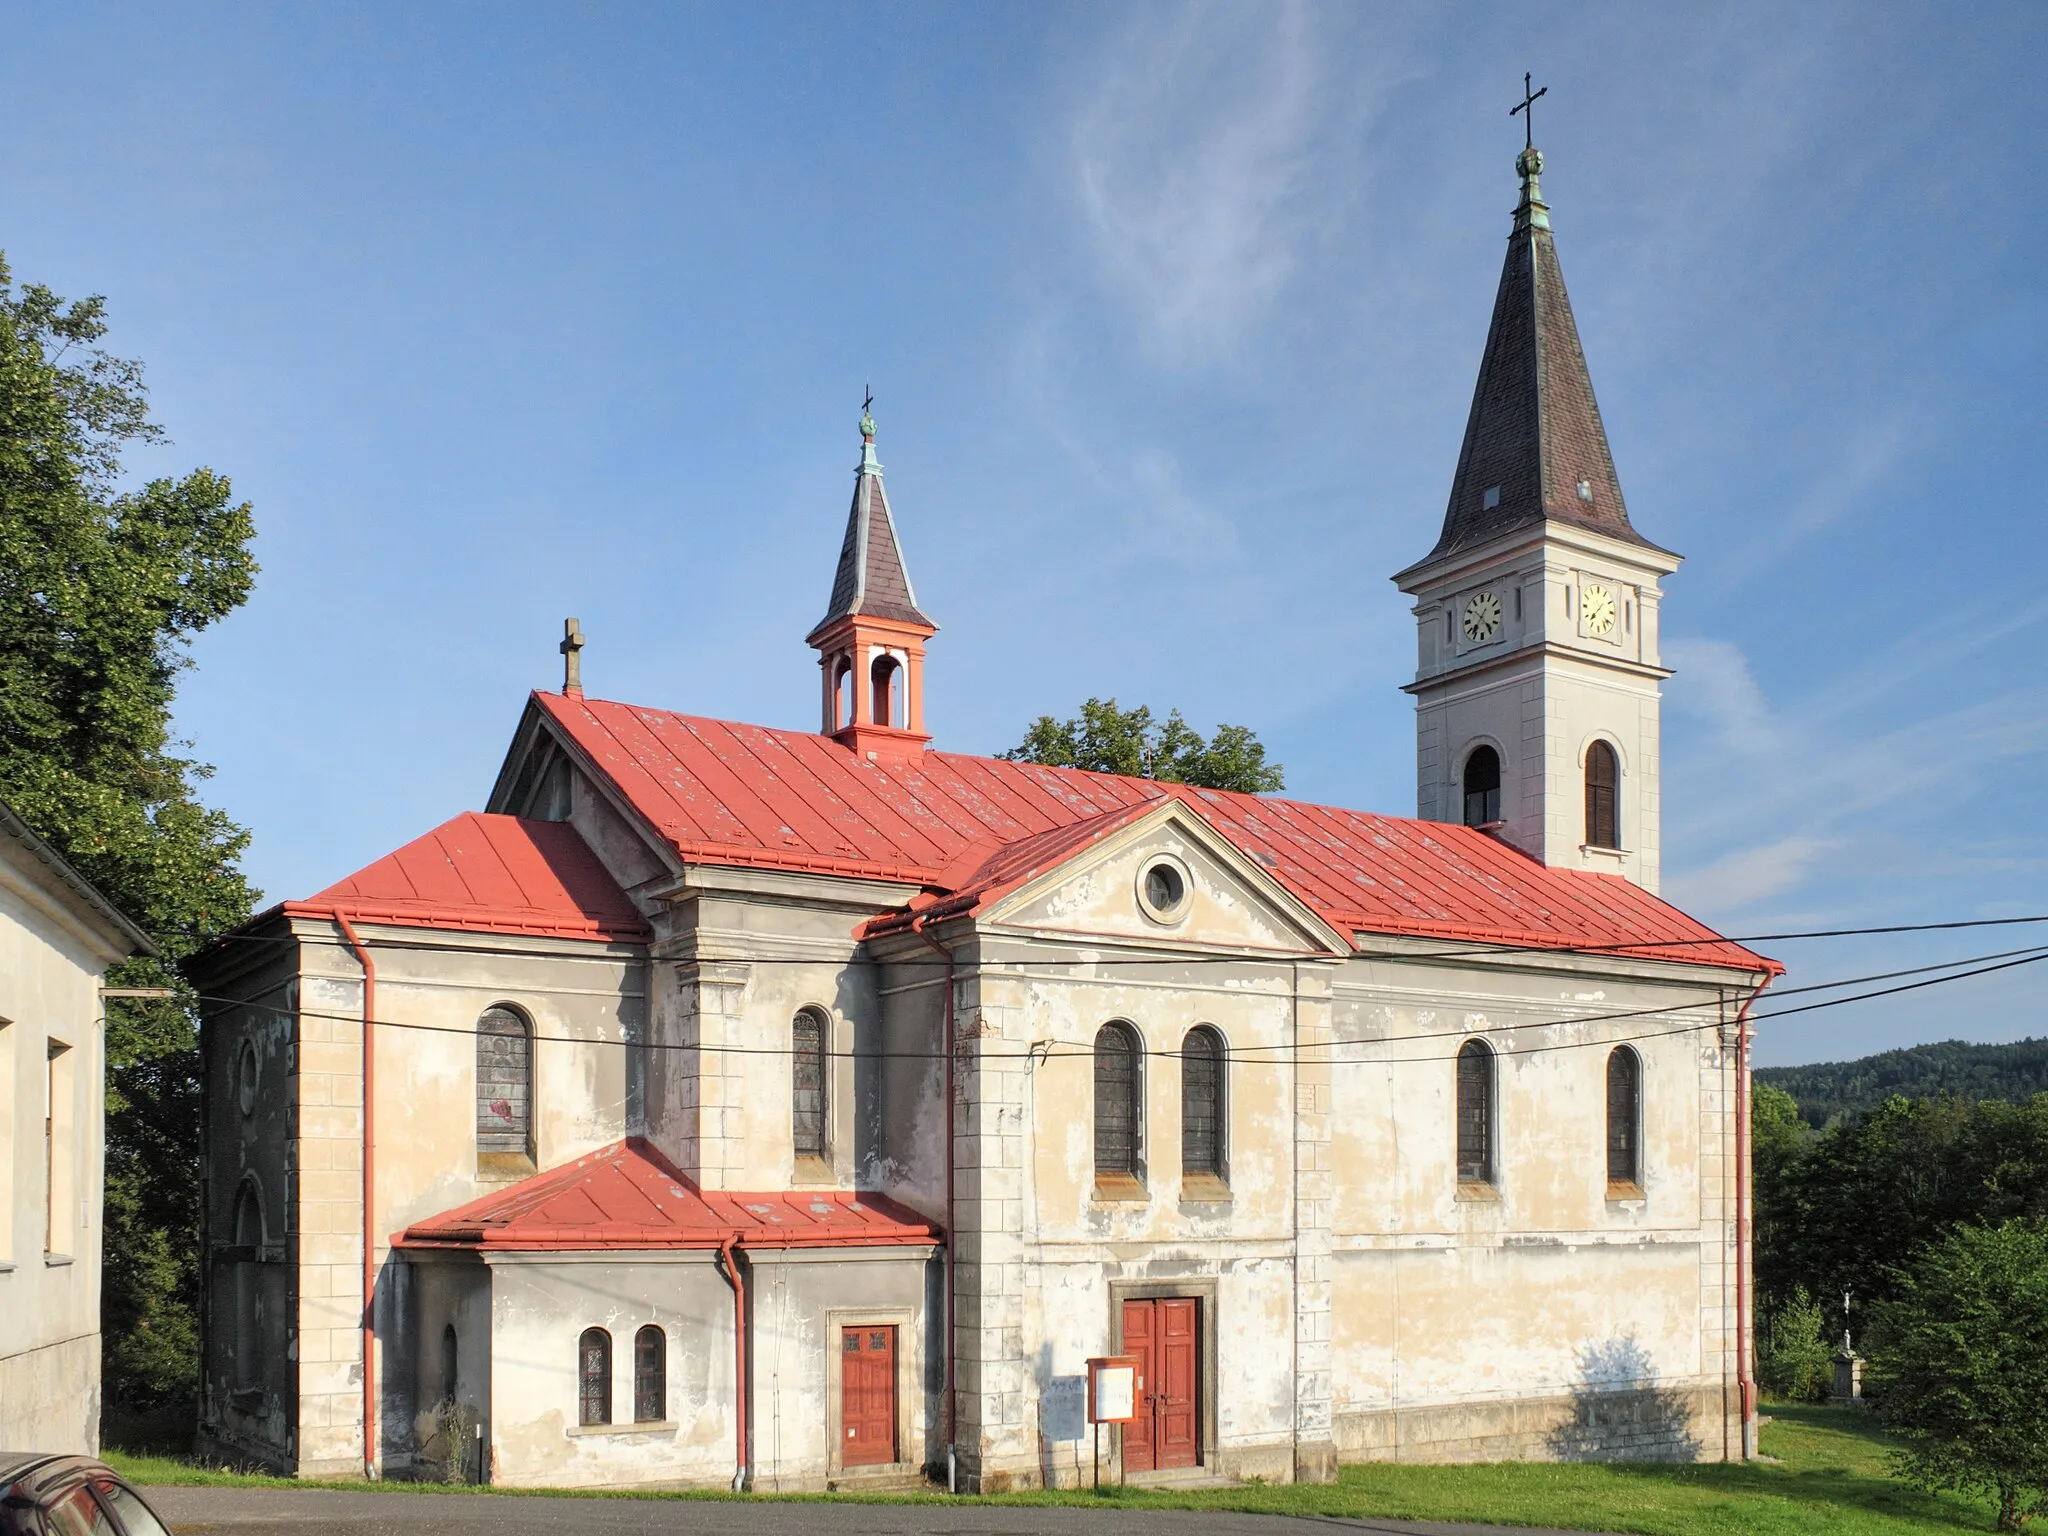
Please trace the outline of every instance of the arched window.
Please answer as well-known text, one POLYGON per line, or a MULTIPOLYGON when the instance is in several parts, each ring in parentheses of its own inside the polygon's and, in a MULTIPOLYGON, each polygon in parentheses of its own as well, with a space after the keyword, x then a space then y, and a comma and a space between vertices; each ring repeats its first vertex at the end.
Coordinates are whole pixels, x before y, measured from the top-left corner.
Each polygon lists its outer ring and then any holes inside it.
POLYGON ((1474 749, 1466 758, 1463 774, 1463 823, 1474 828, 1501 821, 1501 765, 1498 753, 1490 746, 1483 745, 1474 749))
POLYGON ((792 1025, 792 1134, 794 1154, 799 1158, 824 1159, 827 1155, 827 1091, 826 1056, 827 1020, 819 1009, 805 1008, 796 1013, 792 1025))
POLYGON ((231 1365, 235 1382, 244 1387, 259 1383, 262 1355, 262 1319, 259 1315, 262 1275, 258 1266, 266 1237, 260 1190, 253 1177, 245 1178, 237 1191, 232 1214, 235 1260, 232 1279, 234 1313, 231 1332, 234 1355, 231 1365))
POLYGON ((1493 1183, 1495 1176, 1494 1135, 1495 1103, 1495 1063, 1493 1051, 1482 1041, 1470 1039, 1459 1051, 1456 1064, 1456 1150, 1459 1181, 1493 1183))
POLYGON ((1225 1049, 1222 1038, 1214 1028, 1205 1025, 1189 1030, 1182 1045, 1182 1084, 1183 1174, 1224 1178, 1226 1142, 1224 1082, 1225 1049))
POLYGON ((1636 1052, 1627 1045, 1612 1050, 1607 1063, 1607 1178, 1610 1183, 1638 1184, 1641 1172, 1641 1061, 1636 1052))
POLYGON ((886 726, 901 726, 900 697, 901 669, 895 658, 885 654, 875 658, 871 668, 872 717, 874 724, 886 726))
POLYGON ((532 1041, 526 1019, 511 1008, 498 1005, 486 1011, 478 1022, 476 1041, 476 1089, 477 1145, 480 1153, 531 1155, 532 1041))
POLYGON ((441 1346, 442 1399, 452 1401, 456 1398, 459 1381, 459 1362, 457 1334, 452 1324, 444 1325, 441 1346))
POLYGON ((1139 1043, 1135 1031, 1127 1024, 1113 1023, 1103 1026, 1095 1039, 1094 1054, 1095 1167, 1098 1175, 1136 1177, 1139 1171, 1140 1119, 1139 1043))
POLYGON ((635 1421, 641 1423, 660 1422, 666 1420, 666 1343, 664 1331, 658 1326, 650 1324, 639 1328, 635 1338, 635 1421))
POLYGON ((612 1342, 607 1330, 593 1327, 585 1330, 580 1336, 578 1350, 579 1422, 583 1427, 611 1424, 612 1342))
POLYGON ((833 720, 835 731, 854 724, 853 673, 851 658, 840 656, 834 664, 833 681, 833 720))
POLYGON ((1618 814, 1618 792, 1619 770, 1618 758, 1612 746, 1603 741, 1595 741, 1587 752, 1585 773, 1586 843, 1594 847, 1616 849, 1621 847, 1618 814))

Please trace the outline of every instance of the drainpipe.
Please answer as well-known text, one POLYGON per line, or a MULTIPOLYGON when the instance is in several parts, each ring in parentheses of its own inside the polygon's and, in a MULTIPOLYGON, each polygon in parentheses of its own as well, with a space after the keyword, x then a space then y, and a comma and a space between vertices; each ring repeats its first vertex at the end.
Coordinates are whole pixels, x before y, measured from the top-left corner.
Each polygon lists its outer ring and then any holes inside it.
POLYGON ((1755 1001, 1770 981, 1768 974, 1741 1006, 1737 1020, 1736 1064, 1737 1216, 1737 1360, 1743 1460, 1751 1460, 1757 1453, 1757 1393, 1752 1364, 1753 1219, 1753 1175, 1751 1151, 1751 1102, 1749 1013, 1755 1001))
POLYGON ((733 1492, 746 1491, 750 1472, 750 1428, 748 1419, 746 1298, 744 1280, 737 1261, 738 1234, 731 1234, 722 1241, 718 1250, 719 1262, 734 1292, 736 1402, 736 1468, 731 1484, 733 1492))
POLYGON ((363 970, 362 1038, 362 1268, 363 1310, 361 1336, 363 1360, 364 1474, 367 1481, 378 1479, 378 1430, 375 1339, 375 1301, 376 1267, 374 1237, 375 1065, 374 1034, 376 970, 371 955, 340 906, 333 908, 333 917, 363 970))
POLYGON ((956 1169, 954 1121, 955 1109, 954 1065, 955 1049, 955 958, 951 949, 926 932, 922 916, 912 920, 911 931, 942 956, 945 962, 944 1017, 945 1178, 944 1195, 944 1227, 946 1252, 945 1381, 947 1475, 948 1493, 957 1493, 956 1248, 954 1233, 956 1169))

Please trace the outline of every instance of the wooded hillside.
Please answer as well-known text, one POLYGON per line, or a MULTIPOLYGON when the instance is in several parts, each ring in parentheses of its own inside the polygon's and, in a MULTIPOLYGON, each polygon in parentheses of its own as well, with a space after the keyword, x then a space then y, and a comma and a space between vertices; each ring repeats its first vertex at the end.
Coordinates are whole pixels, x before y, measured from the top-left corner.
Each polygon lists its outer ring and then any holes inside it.
POLYGON ((1952 1040, 1891 1051, 1845 1062, 1757 1069, 1753 1077, 1795 1097, 1801 1118, 1819 1129, 1841 1117, 1873 1110, 1893 1095, 1915 1100, 1950 1095, 1969 1101, 1994 1100, 2024 1101, 2035 1093, 2048 1092, 2048 1039, 2029 1039, 2010 1044, 1988 1045, 1952 1040))

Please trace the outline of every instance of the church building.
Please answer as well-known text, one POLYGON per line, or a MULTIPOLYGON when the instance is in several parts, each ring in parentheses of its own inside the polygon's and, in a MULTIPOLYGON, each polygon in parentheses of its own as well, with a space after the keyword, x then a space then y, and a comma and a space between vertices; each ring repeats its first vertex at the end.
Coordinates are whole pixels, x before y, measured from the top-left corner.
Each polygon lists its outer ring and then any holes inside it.
POLYGON ((1138 1359, 1138 1416, 1104 1436, 1106 1473, 1144 1479, 1329 1480, 1342 1461, 1745 1457, 1750 1424, 1746 1005, 1779 968, 1658 899, 1660 588, 1679 560, 1634 529, 1608 451, 1530 150, 1450 503, 1435 548, 1394 578, 1417 618, 1415 818, 951 753, 925 707, 924 670, 938 628, 910 583, 868 416, 828 607, 808 637, 820 673, 817 729, 780 730, 586 695, 572 620, 562 689, 531 694, 485 801, 315 895, 273 907, 202 954, 207 1132, 203 1440, 214 1453, 304 1476, 444 1477, 514 1486, 857 1488, 935 1481, 982 1491, 1086 1481, 1090 1452, 1064 1402, 1091 1356, 1138 1359))

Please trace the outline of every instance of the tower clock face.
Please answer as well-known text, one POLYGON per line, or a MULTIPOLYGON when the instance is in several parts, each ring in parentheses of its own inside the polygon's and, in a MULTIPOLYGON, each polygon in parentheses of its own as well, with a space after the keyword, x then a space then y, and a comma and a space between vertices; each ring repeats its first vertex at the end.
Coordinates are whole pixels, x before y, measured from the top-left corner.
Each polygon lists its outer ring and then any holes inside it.
POLYGON ((1595 636, 1605 636, 1613 630, 1617 619, 1617 606, 1613 592, 1603 585, 1588 583, 1582 588, 1581 597, 1582 618, 1587 632, 1595 636))
POLYGON ((1502 613, 1500 601, 1496 595, 1489 591, 1476 594, 1469 599, 1464 608, 1462 618, 1462 632, 1468 643, 1479 644, 1491 640, 1499 631, 1502 613))

